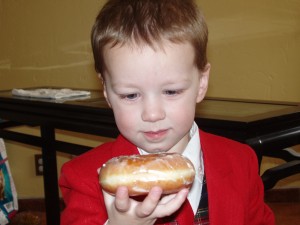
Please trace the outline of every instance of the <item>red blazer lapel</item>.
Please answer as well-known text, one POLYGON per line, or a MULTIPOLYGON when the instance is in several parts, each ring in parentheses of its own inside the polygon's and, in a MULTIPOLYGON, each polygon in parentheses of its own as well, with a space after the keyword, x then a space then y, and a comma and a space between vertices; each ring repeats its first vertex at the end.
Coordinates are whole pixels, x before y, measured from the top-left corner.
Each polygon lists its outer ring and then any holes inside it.
POLYGON ((237 168, 231 168, 230 163, 228 163, 228 158, 223 156, 226 154, 226 150, 220 141, 213 140, 213 136, 209 141, 210 136, 200 131, 201 135, 201 147, 203 152, 205 172, 206 176, 207 184, 209 207, 209 216, 211 225, 225 225, 223 224, 237 225, 244 224, 244 221, 240 221, 242 218, 244 206, 241 205, 243 201, 240 200, 237 194, 238 191, 232 182, 235 179, 240 179, 234 176, 233 169, 239 169, 237 168), (220 149, 219 145, 223 146, 223 149, 220 149))
POLYGON ((180 225, 193 225, 194 223, 194 216, 193 211, 190 204, 188 200, 187 199, 179 211, 177 216, 176 219, 180 225))
POLYGON ((231 185, 230 180, 233 179, 229 174, 225 177, 214 180, 209 178, 213 177, 213 171, 207 177, 207 182, 209 206, 209 216, 211 225, 221 225, 228 224, 232 225, 236 224, 237 225, 244 224, 244 221, 240 221, 241 217, 244 213, 243 211, 244 207, 241 200, 238 197, 237 191, 235 186, 231 185))

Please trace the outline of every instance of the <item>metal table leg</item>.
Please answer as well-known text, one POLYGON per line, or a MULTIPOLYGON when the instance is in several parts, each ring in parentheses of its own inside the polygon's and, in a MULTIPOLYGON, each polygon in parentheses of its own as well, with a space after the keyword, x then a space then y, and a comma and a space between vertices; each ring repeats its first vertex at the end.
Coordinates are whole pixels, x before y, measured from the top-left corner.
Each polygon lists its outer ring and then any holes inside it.
POLYGON ((44 184, 45 203, 46 211, 46 220, 48 225, 60 225, 60 210, 58 185, 57 166, 55 146, 55 128, 46 126, 41 126, 42 152, 43 163, 44 169, 43 174, 44 184))

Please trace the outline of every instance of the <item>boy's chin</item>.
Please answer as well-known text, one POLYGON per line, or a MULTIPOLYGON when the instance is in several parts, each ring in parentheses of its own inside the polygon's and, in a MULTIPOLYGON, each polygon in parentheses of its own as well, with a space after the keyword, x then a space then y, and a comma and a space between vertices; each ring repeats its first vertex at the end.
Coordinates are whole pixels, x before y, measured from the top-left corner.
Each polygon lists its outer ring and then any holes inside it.
POLYGON ((146 152, 150 154, 165 153, 173 153, 172 148, 164 147, 166 148, 158 147, 150 147, 144 146, 144 148, 142 147, 139 148, 146 152))
POLYGON ((142 150, 150 154, 164 153, 168 152, 168 151, 160 149, 145 149, 141 148, 142 150))

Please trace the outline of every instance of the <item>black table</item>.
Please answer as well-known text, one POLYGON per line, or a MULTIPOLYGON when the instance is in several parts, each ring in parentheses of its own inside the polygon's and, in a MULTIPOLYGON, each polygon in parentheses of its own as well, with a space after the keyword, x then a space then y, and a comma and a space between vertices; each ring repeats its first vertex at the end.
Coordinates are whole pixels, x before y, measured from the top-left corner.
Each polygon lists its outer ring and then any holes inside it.
MULTIPOLYGON (((92 90, 90 98, 78 99, 70 99, 66 101, 45 100, 12 96, 11 91, 0 91, 0 118, 4 120, 0 124, 0 137, 10 140, 41 147, 44 166, 44 184, 47 224, 59 225, 60 208, 59 199, 56 155, 56 151, 78 155, 90 149, 90 147, 55 140, 55 129, 65 130, 91 134, 107 137, 116 137, 119 133, 115 124, 112 111, 107 105, 101 92, 92 90), (42 136, 38 137, 8 130, 7 128, 20 125, 39 126, 42 136)), ((300 144, 300 108, 299 103, 277 102, 249 101, 233 99, 207 98, 197 106, 195 121, 201 129, 248 144, 254 149, 258 157, 259 165, 263 156, 270 156, 284 159, 286 163, 277 167, 267 170, 262 176, 266 190, 272 188, 280 179, 300 172, 300 156, 284 148, 300 144)))

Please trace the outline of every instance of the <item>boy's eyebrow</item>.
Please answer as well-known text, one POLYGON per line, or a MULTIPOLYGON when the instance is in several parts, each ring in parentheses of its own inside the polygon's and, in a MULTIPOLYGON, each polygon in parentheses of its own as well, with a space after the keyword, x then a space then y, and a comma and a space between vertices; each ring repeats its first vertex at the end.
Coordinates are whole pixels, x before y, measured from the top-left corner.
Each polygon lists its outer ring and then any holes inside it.
POLYGON ((120 82, 116 82, 112 81, 111 83, 111 87, 116 88, 122 88, 126 87, 124 88, 132 87, 136 86, 136 84, 128 80, 126 81, 127 80, 123 80, 120 82))

